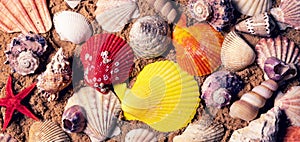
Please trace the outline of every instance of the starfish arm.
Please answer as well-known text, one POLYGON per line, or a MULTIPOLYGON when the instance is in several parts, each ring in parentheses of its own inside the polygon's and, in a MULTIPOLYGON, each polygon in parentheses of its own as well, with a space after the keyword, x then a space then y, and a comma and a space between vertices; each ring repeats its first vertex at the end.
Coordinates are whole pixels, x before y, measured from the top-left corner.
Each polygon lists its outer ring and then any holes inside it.
POLYGON ((9 101, 7 98, 0 98, 0 106, 7 106, 7 105, 9 101))
POLYGON ((12 77, 10 76, 9 75, 8 80, 6 86, 6 97, 14 97, 14 95, 12 89, 12 77))
POLYGON ((5 115, 4 119, 4 123, 2 129, 2 131, 5 131, 12 117, 14 110, 14 108, 12 107, 6 107, 5 115))
POLYGON ((28 87, 24 89, 15 96, 18 100, 21 100, 27 96, 32 90, 35 86, 36 84, 36 82, 34 83, 28 87))
POLYGON ((19 105, 16 109, 23 114, 35 120, 39 120, 35 115, 28 110, 25 106, 21 105, 19 105))

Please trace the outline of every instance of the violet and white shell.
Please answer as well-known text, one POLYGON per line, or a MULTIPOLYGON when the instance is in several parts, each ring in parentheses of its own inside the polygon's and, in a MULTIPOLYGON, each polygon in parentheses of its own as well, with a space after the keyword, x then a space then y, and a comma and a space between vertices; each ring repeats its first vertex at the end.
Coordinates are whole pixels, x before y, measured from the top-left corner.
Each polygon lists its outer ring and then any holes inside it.
POLYGON ((233 4, 236 10, 245 15, 252 16, 260 14, 268 11, 272 6, 272 0, 232 0, 232 4, 233 4))
POLYGON ((227 71, 217 71, 212 74, 206 78, 201 88, 202 93, 201 98, 205 100, 206 105, 220 108, 229 104, 232 96, 233 96, 237 95, 244 85, 242 80, 235 74, 231 72, 227 71))
POLYGON ((146 0, 147 3, 154 8, 156 12, 160 13, 161 16, 170 23, 174 23, 178 17, 179 15, 177 9, 175 7, 176 4, 173 1, 169 0, 146 0))
POLYGON ((293 64, 286 64, 282 61, 275 57, 268 57, 265 62, 264 65, 264 71, 267 76, 271 79, 278 82, 280 81, 284 81, 292 78, 296 76, 297 74, 297 69, 295 65, 293 64))
POLYGON ((133 50, 136 56, 140 57, 141 58, 153 58, 162 55, 168 48, 169 43, 170 45, 171 39, 169 36, 170 31, 169 30, 168 23, 158 16, 144 16, 146 17, 139 18, 133 25, 129 33, 130 43, 129 43, 133 50))
POLYGON ((81 132, 85 129, 86 125, 86 115, 85 110, 81 107, 77 105, 73 105, 75 106, 72 106, 63 112, 62 119, 62 127, 65 132, 70 133, 76 133, 81 132))
POLYGON ((211 7, 208 3, 203 0, 189 0, 188 7, 187 6, 188 11, 192 18, 196 19, 199 22, 205 21, 209 19, 209 18, 212 14, 212 12, 213 12, 211 7))
POLYGON ((140 129, 134 129, 128 132, 125 137, 125 142, 156 142, 159 140, 156 137, 155 133, 150 131, 146 129, 138 128, 140 129))
POLYGON ((20 34, 19 36, 14 38, 8 46, 8 50, 5 51, 5 52, 7 59, 5 63, 10 65, 13 71, 18 73, 22 75, 26 75, 34 73, 39 66, 39 59, 43 54, 46 50, 48 46, 46 40, 42 36, 30 33, 29 33, 25 35, 24 34, 20 34))

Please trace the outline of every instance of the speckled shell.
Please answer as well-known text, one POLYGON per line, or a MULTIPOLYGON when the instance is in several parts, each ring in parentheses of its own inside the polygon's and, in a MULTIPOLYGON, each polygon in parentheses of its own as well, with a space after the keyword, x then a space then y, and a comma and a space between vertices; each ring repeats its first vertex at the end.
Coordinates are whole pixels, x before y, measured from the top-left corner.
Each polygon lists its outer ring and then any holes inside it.
POLYGON ((55 13, 53 19, 54 24, 56 32, 57 32, 60 37, 61 40, 69 41, 75 44, 80 44, 84 42, 93 35, 93 31, 92 27, 87 19, 81 14, 75 12, 69 11, 60 11, 62 12, 55 13))
POLYGON ((205 21, 209 19, 209 18, 212 14, 212 12, 213 12, 211 7, 206 1, 202 0, 189 0, 188 6, 187 7, 188 11, 192 18, 196 19, 199 22, 205 21))
POLYGON ((70 133, 74 133, 81 132, 85 129, 86 125, 86 113, 82 106, 74 105, 64 111, 62 117, 62 127, 65 132, 70 133))
POLYGON ((235 74, 228 71, 217 71, 212 74, 206 78, 202 85, 201 90, 202 93, 201 98, 204 99, 207 106, 211 106, 220 108, 229 104, 232 96, 234 97, 242 89, 244 85, 242 80, 235 74))
POLYGON ((1 133, 0 136, 0 141, 3 142, 19 142, 17 140, 13 138, 10 134, 6 133, 1 133))
POLYGON ((160 13, 160 15, 166 19, 169 23, 171 23, 175 22, 176 19, 178 15, 178 12, 176 8, 174 7, 175 3, 173 1, 169 0, 146 0, 147 3, 154 8, 156 12, 160 13))
POLYGON ((250 65, 255 61, 256 57, 256 55, 254 51, 247 42, 238 35, 235 31, 231 31, 225 38, 225 39, 222 45, 221 54, 221 58, 222 64, 227 70, 234 71, 238 71, 243 69, 250 65))
POLYGON ((83 87, 70 98, 69 99, 65 107, 65 110, 75 105, 77 105, 81 107, 85 110, 87 122, 87 126, 83 133, 85 133, 89 136, 92 141, 93 142, 99 141, 103 141, 108 138, 110 138, 116 135, 120 134, 120 130, 117 126, 117 122, 118 116, 121 110, 120 102, 119 101, 116 95, 112 92, 111 91, 106 94, 103 94, 94 89, 90 87, 83 87))
POLYGON ((300 127, 291 126, 286 129, 286 133, 283 139, 283 142, 296 142, 300 140, 300 127))
POLYGON ((232 3, 236 10, 245 15, 252 16, 260 14, 266 12, 271 8, 272 4, 272 0, 232 0, 232 3))
POLYGON ((141 58, 152 58, 157 57, 161 55, 167 50, 171 40, 169 33, 169 28, 167 23, 163 19, 158 16, 144 16, 146 17, 139 18, 133 25, 130 31, 129 36, 130 41, 129 43, 133 50, 136 56, 140 57, 141 58))
POLYGON ((0 26, 0 30, 2 30, 9 33, 16 32, 20 32, 20 31, 24 34, 25 34, 31 31, 35 33, 45 33, 50 30, 52 26, 52 22, 50 16, 46 0, 34 0, 36 1, 30 0, 2 0, 0 3, 0 20, 1 18, 0 26))
POLYGON ((56 123, 52 122, 49 120, 48 120, 44 122, 37 121, 39 122, 34 122, 31 126, 29 132, 29 142, 48 142, 52 141, 59 142, 70 142, 70 140, 68 136, 56 123))
POLYGON ((81 1, 82 0, 64 0, 70 8, 74 9, 74 8, 78 6, 81 1))
POLYGON ((287 27, 292 27, 298 30, 300 29, 300 8, 300 1, 298 0, 281 0, 281 2, 278 8, 272 8, 270 12, 271 12, 272 15, 278 23, 279 27, 283 30, 287 27))
POLYGON ((235 26, 236 30, 242 32, 265 37, 270 37, 271 35, 271 33, 274 29, 276 25, 272 18, 266 13, 263 13, 256 15, 252 17, 246 19, 242 21, 235 26))
POLYGON ((39 57, 41 57, 46 50, 47 48, 47 44, 45 39, 41 36, 30 33, 29 33, 25 35, 22 34, 17 37, 14 38, 8 46, 8 50, 5 51, 5 52, 7 59, 5 63, 10 65, 13 71, 18 73, 22 75, 26 75, 34 73, 37 68, 38 68, 39 64, 39 57))
POLYGON ((155 133, 152 132, 146 129, 138 128, 140 129, 134 129, 128 132, 125 137, 125 142, 156 142, 158 141, 156 137, 155 133))

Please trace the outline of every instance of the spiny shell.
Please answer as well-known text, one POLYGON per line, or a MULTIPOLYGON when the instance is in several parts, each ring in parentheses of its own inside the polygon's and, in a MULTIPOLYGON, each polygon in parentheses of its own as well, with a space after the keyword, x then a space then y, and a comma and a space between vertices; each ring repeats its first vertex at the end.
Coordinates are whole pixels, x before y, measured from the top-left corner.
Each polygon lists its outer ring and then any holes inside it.
POLYGON ((188 7, 188 11, 192 18, 196 19, 198 22, 202 22, 203 21, 208 20, 212 13, 213 12, 211 7, 207 2, 200 0, 189 0, 188 7))
POLYGON ((86 125, 86 113, 82 106, 74 105, 64 111, 62 117, 62 126, 63 130, 69 133, 74 133, 72 132, 78 133, 76 132, 81 132, 85 129, 86 125))
POLYGON ((146 129, 138 128, 140 129, 134 129, 128 132, 125 137, 125 142, 156 142, 158 141, 155 134, 152 132, 146 129))
POLYGON ((135 0, 98 0, 97 4, 97 8, 95 12, 97 22, 100 24, 103 29, 109 32, 117 32, 122 30, 125 25, 129 23, 132 19, 137 18, 140 16, 138 6, 135 0))
POLYGON ((252 16, 260 14, 266 12, 271 8, 272 4, 272 0, 232 0, 232 3, 236 10, 245 15, 252 16))
POLYGON ((275 24, 275 23, 270 16, 266 13, 263 13, 256 15, 252 17, 246 19, 237 24, 235 27, 237 31, 241 31, 242 32, 251 34, 261 36, 267 37, 271 36, 271 33, 274 29, 276 25, 275 24))
POLYGON ((0 136, 0 141, 3 142, 19 142, 17 140, 13 138, 10 134, 6 133, 1 133, 0 136))
POLYGON ((286 133, 283 139, 284 142, 295 142, 300 140, 300 127, 291 126, 286 129, 286 133))
POLYGON ((177 9, 175 7, 176 4, 173 1, 169 0, 146 0, 148 4, 154 8, 156 12, 159 12, 163 18, 164 17, 169 23, 173 23, 175 22, 178 15, 177 9))
POLYGON ((24 35, 25 34, 31 31, 35 33, 45 33, 50 30, 52 26, 52 22, 50 16, 46 0, 1 0, 0 5, 0 20, 1 18, 0 26, 0 30, 2 30, 9 33, 15 32, 19 32, 21 31, 24 35))
POLYGON ((17 37, 14 38, 8 46, 8 50, 5 51, 5 52, 7 59, 5 63, 5 64, 9 64, 11 66, 12 70, 22 75, 33 74, 38 67, 39 65, 39 57, 41 57, 48 47, 45 39, 41 36, 30 33, 29 33, 25 35, 21 34, 17 37))
POLYGON ((84 42, 93 35, 93 31, 92 27, 86 18, 81 14, 75 12, 69 11, 60 11, 62 12, 55 13, 53 19, 54 24, 56 32, 59 34, 61 40, 69 41, 75 44, 80 44, 84 42))
POLYGON ((235 74, 228 71, 217 71, 212 74, 206 78, 202 85, 201 90, 202 93, 201 98, 205 100, 206 105, 220 108, 229 104, 232 96, 234 97, 242 89, 244 85, 242 80, 235 74))
POLYGON ((222 45, 221 54, 221 59, 222 63, 227 70, 234 71, 238 71, 243 69, 250 65, 255 61, 256 55, 254 51, 247 42, 243 39, 234 31, 232 31, 226 36, 224 41, 222 45))
POLYGON ((147 16, 140 18, 133 24, 129 34, 130 42, 131 43, 129 43, 133 50, 135 54, 136 55, 141 58, 152 58, 157 57, 161 55, 168 49, 168 45, 169 45, 171 41, 169 28, 167 23, 163 19, 158 16, 147 16))
POLYGON ((34 122, 31 126, 29 132, 29 142, 51 142, 49 141, 56 142, 70 142, 70 140, 68 136, 56 123, 52 122, 49 120, 48 120, 44 122, 37 121, 39 122, 34 122))
POLYGON ((77 8, 77 5, 82 1, 80 0, 63 0, 68 4, 69 8, 70 6, 73 10, 76 6, 77 8))
POLYGON ((117 122, 118 116, 121 110, 120 105, 120 103, 118 99, 112 91, 110 91, 106 94, 103 94, 99 92, 93 88, 89 87, 83 87, 70 98, 67 103, 65 107, 65 111, 69 108, 75 105, 77 105, 81 107, 85 110, 87 122, 87 126, 84 131, 90 138, 93 142, 99 141, 103 141, 106 139, 114 136, 120 134, 120 130, 117 126, 117 122))

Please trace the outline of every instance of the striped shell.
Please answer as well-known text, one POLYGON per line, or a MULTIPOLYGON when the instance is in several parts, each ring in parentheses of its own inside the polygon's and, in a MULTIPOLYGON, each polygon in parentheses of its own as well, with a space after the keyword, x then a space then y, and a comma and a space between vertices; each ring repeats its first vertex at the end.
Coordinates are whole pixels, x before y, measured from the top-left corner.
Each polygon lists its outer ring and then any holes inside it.
POLYGON ((187 9, 188 7, 188 11, 192 18, 196 19, 199 23, 200 22, 208 20, 212 13, 213 12, 211 7, 208 3, 203 0, 189 0, 189 3, 187 9))
POLYGON ((152 132, 146 129, 138 128, 140 129, 134 129, 128 132, 125 137, 125 142, 156 142, 158 141, 156 137, 155 133, 152 132))
POLYGON ((74 9, 74 8, 78 6, 81 1, 82 0, 64 0, 70 8, 74 9))
POLYGON ((176 4, 173 1, 169 0, 146 0, 147 3, 154 8, 156 12, 161 13, 159 14, 170 23, 174 23, 178 17, 179 14, 178 13, 177 9, 175 7, 176 4))
POLYGON ((272 4, 272 0, 232 0, 232 3, 236 10, 245 15, 252 16, 260 14, 266 12, 271 8, 272 4))

